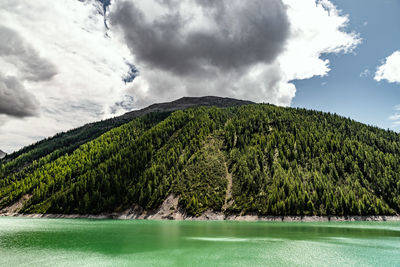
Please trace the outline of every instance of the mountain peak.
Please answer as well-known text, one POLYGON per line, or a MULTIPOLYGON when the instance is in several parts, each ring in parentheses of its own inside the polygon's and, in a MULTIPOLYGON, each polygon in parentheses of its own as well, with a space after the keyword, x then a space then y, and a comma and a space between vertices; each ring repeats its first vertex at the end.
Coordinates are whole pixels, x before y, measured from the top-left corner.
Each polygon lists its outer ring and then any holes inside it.
POLYGON ((223 97, 211 96, 204 96, 202 97, 183 97, 176 100, 170 102, 158 103, 151 105, 144 109, 149 109, 158 108, 165 109, 168 111, 178 109, 183 109, 191 107, 204 106, 228 107, 234 106, 254 104, 254 102, 223 97))
POLYGON ((131 111, 121 116, 123 118, 131 117, 135 117, 139 116, 153 112, 166 112, 184 109, 193 107, 206 106, 214 106, 220 108, 239 106, 243 105, 254 104, 254 102, 249 101, 245 100, 241 100, 232 98, 212 96, 204 96, 202 97, 183 97, 176 100, 170 102, 156 103, 149 106, 140 110, 131 111))

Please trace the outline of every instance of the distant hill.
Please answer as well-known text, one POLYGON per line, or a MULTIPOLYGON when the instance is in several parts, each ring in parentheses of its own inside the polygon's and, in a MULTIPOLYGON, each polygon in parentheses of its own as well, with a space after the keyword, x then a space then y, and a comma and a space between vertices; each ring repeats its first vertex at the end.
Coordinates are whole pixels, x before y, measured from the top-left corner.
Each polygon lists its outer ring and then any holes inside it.
POLYGON ((1 150, 0 151, 0 159, 3 159, 6 155, 6 153, 1 150))
POLYGON ((122 212, 133 207, 149 211, 158 209, 164 201, 177 201, 179 209, 189 215, 197 216, 209 210, 232 214, 285 215, 395 215, 400 213, 400 137, 397 133, 369 126, 332 114, 302 109, 284 108, 266 104, 255 104, 245 101, 214 97, 199 98, 184 98, 168 103, 156 104, 142 110, 131 112, 119 117, 85 126, 40 142, 8 156, 0 167, 0 209, 10 212, 37 213, 88 214, 122 212))

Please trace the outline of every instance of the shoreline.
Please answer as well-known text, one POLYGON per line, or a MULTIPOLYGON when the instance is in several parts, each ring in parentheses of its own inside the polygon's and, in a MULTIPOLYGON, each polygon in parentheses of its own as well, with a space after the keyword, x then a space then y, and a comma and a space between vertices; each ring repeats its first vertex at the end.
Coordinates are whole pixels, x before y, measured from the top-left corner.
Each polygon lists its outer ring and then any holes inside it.
POLYGON ((367 221, 374 221, 378 222, 389 221, 400 222, 400 215, 371 215, 367 216, 353 215, 336 216, 336 215, 319 216, 315 215, 310 216, 288 215, 283 216, 263 215, 259 215, 255 213, 243 214, 226 214, 220 211, 207 210, 197 217, 188 215, 185 211, 179 204, 179 197, 171 194, 164 201, 158 209, 154 210, 146 210, 142 207, 136 204, 122 212, 103 213, 98 215, 88 214, 27 214, 19 213, 23 204, 30 196, 23 196, 20 200, 9 207, 0 211, 0 217, 44 218, 55 219, 103 219, 126 220, 164 220, 187 221, 232 221, 255 222, 259 221, 270 222, 344 222, 367 221))
POLYGON ((171 216, 160 216, 156 214, 137 214, 115 213, 95 215, 67 214, 21 214, 17 213, 11 214, 0 214, 0 217, 9 217, 55 219, 96 219, 100 220, 102 219, 125 220, 163 220, 186 221, 231 221, 254 222, 350 222, 365 221, 386 222, 384 221, 393 222, 400 222, 400 216, 387 216, 383 215, 363 216, 347 215, 349 216, 270 216, 248 215, 224 215, 223 213, 213 212, 206 212, 199 217, 187 216, 178 213, 171 216))
POLYGON ((334 215, 320 216, 307 216, 289 215, 283 216, 259 215, 254 213, 244 214, 226 214, 221 211, 208 210, 199 216, 193 216, 187 215, 184 209, 179 206, 179 196, 169 195, 157 210, 146 210, 142 207, 136 204, 126 210, 121 212, 105 213, 96 215, 90 214, 27 214, 19 213, 21 207, 24 201, 19 201, 10 207, 13 208, 4 209, 0 211, 0 217, 13 217, 34 218, 67 219, 104 219, 127 220, 165 220, 188 221, 232 221, 255 222, 259 221, 270 222, 344 222, 367 221, 378 221, 376 222, 391 221, 400 222, 400 215, 374 215, 366 216, 352 215, 338 216, 334 215))

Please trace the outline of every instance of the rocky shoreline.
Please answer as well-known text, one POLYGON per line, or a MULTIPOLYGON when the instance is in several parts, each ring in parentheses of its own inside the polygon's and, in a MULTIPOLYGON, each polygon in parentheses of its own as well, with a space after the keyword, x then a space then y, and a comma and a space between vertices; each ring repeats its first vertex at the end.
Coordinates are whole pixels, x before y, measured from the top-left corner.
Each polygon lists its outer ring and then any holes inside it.
POLYGON ((67 214, 28 214, 18 213, 24 201, 30 197, 24 196, 20 201, 7 208, 0 211, 0 216, 7 217, 43 218, 86 219, 107 219, 128 220, 132 219, 143 220, 167 220, 190 221, 243 221, 252 222, 259 221, 282 222, 327 222, 364 221, 396 221, 400 222, 400 216, 386 216, 382 215, 362 216, 353 215, 339 216, 263 216, 255 214, 226 214, 223 212, 217 212, 209 210, 197 217, 188 215, 185 212, 179 205, 179 196, 169 195, 159 208, 153 211, 147 211, 138 205, 135 205, 129 209, 119 213, 106 213, 97 215, 67 214))
POLYGON ((172 214, 168 216, 163 216, 159 214, 137 214, 115 213, 95 215, 65 214, 0 214, 0 217, 18 217, 31 218, 72 219, 105 219, 128 220, 166 220, 189 221, 239 221, 254 222, 258 221, 279 222, 339 222, 362 221, 375 221, 379 222, 388 221, 392 221, 400 222, 400 216, 384 216, 380 215, 372 216, 356 216, 352 215, 344 216, 270 216, 248 215, 226 215, 222 213, 208 211, 197 217, 189 216, 179 213, 172 214))

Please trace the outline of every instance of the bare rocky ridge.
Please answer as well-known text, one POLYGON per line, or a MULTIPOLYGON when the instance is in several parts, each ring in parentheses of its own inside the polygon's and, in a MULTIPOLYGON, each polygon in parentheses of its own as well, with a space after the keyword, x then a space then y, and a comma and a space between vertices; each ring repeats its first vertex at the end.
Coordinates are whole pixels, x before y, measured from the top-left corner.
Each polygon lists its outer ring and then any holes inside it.
POLYGON ((243 105, 254 104, 254 102, 235 99, 212 96, 207 96, 203 97, 183 97, 177 100, 170 102, 161 103, 157 103, 143 109, 129 112, 115 119, 124 119, 128 118, 130 119, 147 114, 154 112, 168 112, 185 109, 193 107, 208 106, 213 106, 221 108, 239 106, 243 105))

